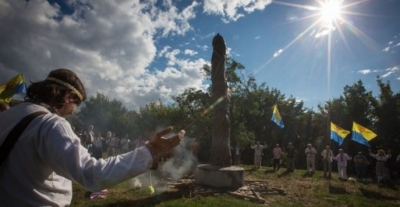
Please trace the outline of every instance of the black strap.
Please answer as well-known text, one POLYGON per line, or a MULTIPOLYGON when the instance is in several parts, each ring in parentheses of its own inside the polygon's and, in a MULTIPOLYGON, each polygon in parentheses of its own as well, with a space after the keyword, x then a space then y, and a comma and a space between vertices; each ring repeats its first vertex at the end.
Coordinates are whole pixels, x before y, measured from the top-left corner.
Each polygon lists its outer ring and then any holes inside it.
POLYGON ((0 167, 9 154, 22 133, 32 120, 38 116, 44 114, 48 113, 43 111, 39 111, 30 114, 23 118, 11 131, 5 139, 1 146, 0 147, 0 167))

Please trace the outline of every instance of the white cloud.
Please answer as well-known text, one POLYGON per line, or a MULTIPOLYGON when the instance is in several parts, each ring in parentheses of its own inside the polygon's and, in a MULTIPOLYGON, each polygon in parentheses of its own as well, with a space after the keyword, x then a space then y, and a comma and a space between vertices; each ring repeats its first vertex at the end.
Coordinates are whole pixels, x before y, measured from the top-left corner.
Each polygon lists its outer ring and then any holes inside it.
POLYGON ((274 53, 273 57, 276 57, 280 55, 283 51, 283 49, 280 49, 274 53))
POLYGON ((164 54, 172 47, 168 46, 164 46, 164 48, 160 51, 159 51, 157 56, 160 57, 164 56, 164 54))
POLYGON ((336 30, 336 27, 335 27, 331 25, 329 26, 327 26, 325 27, 315 35, 315 38, 319 38, 320 37, 325 36, 336 30))
POLYGON ((205 51, 210 47, 206 45, 197 45, 195 46, 203 50, 204 51, 205 51))
POLYGON ((368 74, 372 72, 372 70, 368 69, 365 69, 361 70, 357 71, 357 72, 365 75, 366 74, 368 74))
POLYGON ((388 52, 390 51, 390 47, 386 47, 381 51, 388 52))
POLYGON ((373 73, 377 73, 382 71, 384 70, 380 70, 374 69, 376 70, 366 69, 362 69, 364 70, 360 70, 356 72, 359 73, 366 75, 365 74, 373 73))
POLYGON ((397 39, 396 41, 397 37, 398 36, 394 36, 393 38, 394 40, 388 42, 388 46, 387 46, 383 49, 381 50, 384 52, 394 52, 399 46, 400 48, 400 43, 397 39))
POLYGON ((193 56, 199 53, 193 50, 186 49, 184 52, 184 54, 191 55, 189 56, 193 56))
POLYGON ((373 70, 369 69, 365 69, 357 71, 357 73, 360 73, 365 75, 371 73, 382 73, 384 74, 379 76, 382 78, 388 78, 388 77, 393 75, 399 72, 400 66, 395 66, 390 68, 377 70, 378 69, 373 70))
POLYGON ((385 74, 380 77, 384 78, 388 77, 393 74, 394 74, 399 71, 399 66, 394 66, 396 67, 389 68, 385 70, 386 72, 385 74))
POLYGON ((204 0, 203 9, 205 13, 210 14, 221 15, 223 22, 227 23, 231 21, 235 21, 244 16, 239 10, 243 9, 245 12, 250 13, 256 10, 262 10, 268 5, 272 3, 272 0, 204 0))
POLYGON ((191 68, 205 62, 204 60, 189 61, 174 59, 176 51, 171 54, 171 47, 167 46, 157 53, 154 39, 180 35, 192 30, 189 21, 195 17, 194 9, 199 5, 195 0, 187 8, 179 9, 173 5, 173 1, 166 1, 163 8, 155 7, 155 0, 145 1, 83 1, 78 4, 74 1, 65 1, 74 12, 70 15, 65 15, 56 4, 50 5, 47 0, 37 1, 7 0, 1 2, 0 11, 0 38, 2 42, 0 49, 0 74, 10 77, 21 71, 27 80, 35 81, 42 80, 52 69, 61 68, 69 68, 75 71, 82 79, 90 96, 98 92, 124 101, 128 108, 135 109, 151 100, 169 99, 171 94, 183 92, 184 86, 202 86, 202 78, 199 70, 197 73, 191 68), (163 72, 157 72, 147 69, 157 56, 169 58, 176 68, 179 77, 168 68, 163 72), (176 80, 176 84, 171 79, 176 80))

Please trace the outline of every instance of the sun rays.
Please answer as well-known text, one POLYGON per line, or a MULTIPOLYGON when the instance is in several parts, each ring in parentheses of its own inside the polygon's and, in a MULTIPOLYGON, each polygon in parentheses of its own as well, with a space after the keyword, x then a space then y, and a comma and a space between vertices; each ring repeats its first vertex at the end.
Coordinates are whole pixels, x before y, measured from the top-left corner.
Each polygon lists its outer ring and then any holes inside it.
POLYGON ((342 1, 335 0, 331 0, 323 3, 319 9, 319 14, 321 17, 322 22, 327 24, 328 25, 332 25, 336 23, 341 18, 342 2, 342 1))
POLYGON ((275 52, 273 56, 267 60, 257 69, 253 71, 253 75, 257 74, 260 70, 265 68, 269 64, 276 58, 277 58, 289 48, 296 44, 295 43, 304 38, 314 38, 327 46, 326 56, 327 84, 328 88, 327 95, 330 96, 330 77, 332 61, 331 60, 332 49, 334 45, 332 41, 334 33, 338 33, 340 38, 348 50, 351 51, 351 49, 346 38, 345 31, 348 31, 354 35, 360 37, 362 42, 369 44, 373 42, 371 39, 353 24, 350 18, 353 16, 368 16, 370 15, 359 13, 357 11, 357 6, 367 1, 365 0, 352 1, 348 3, 343 0, 315 0, 314 5, 306 5, 291 3, 280 1, 273 1, 274 4, 290 7, 292 7, 298 10, 304 10, 304 15, 291 23, 304 22, 310 22, 308 26, 286 45, 277 50, 279 54, 275 52))

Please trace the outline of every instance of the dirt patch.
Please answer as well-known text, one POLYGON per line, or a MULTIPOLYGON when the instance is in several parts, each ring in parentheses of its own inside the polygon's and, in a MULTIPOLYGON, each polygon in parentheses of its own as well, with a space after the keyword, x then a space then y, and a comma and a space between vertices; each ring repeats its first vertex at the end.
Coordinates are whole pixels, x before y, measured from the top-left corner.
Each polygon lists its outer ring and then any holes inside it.
POLYGON ((272 195, 285 195, 287 194, 286 190, 270 186, 268 182, 264 181, 250 180, 246 180, 244 184, 241 188, 234 190, 229 189, 215 188, 207 186, 197 185, 194 183, 194 179, 181 179, 181 180, 165 182, 159 182, 158 186, 169 190, 166 191, 174 192, 182 190, 182 191, 189 192, 189 197, 197 197, 218 196, 224 194, 230 195, 237 198, 247 200, 258 203, 262 204, 266 203, 265 196, 272 195))

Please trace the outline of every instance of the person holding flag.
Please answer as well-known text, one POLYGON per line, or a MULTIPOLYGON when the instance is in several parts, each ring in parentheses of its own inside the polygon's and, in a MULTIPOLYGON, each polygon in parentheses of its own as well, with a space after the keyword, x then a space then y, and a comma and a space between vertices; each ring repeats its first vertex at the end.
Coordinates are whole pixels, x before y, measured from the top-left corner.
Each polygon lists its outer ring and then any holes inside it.
POLYGON ((26 85, 22 74, 20 73, 5 83, 1 85, 0 86, 0 102, 2 102, 9 103, 11 100, 14 94, 21 93, 26 93, 26 85))

